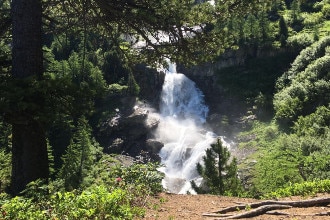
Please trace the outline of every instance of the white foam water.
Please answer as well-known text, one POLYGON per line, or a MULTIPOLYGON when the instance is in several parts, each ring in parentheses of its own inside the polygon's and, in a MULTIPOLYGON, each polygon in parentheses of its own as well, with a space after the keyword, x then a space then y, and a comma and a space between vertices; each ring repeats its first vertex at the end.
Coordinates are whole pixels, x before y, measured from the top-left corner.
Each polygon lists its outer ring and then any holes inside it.
POLYGON ((191 187, 190 183, 191 179, 200 182, 201 179, 196 169, 196 163, 201 162, 207 148, 216 141, 217 135, 210 131, 205 130, 203 127, 209 110, 204 101, 204 97, 201 91, 196 87, 195 83, 184 75, 176 72, 176 65, 170 64, 166 74, 161 97, 160 109, 161 119, 155 134, 157 139, 163 142, 164 146, 161 150, 159 154, 161 158, 161 163, 165 166, 160 170, 165 173, 165 177, 163 181, 163 185, 169 192, 174 193, 183 194, 190 193, 195 194, 191 187))

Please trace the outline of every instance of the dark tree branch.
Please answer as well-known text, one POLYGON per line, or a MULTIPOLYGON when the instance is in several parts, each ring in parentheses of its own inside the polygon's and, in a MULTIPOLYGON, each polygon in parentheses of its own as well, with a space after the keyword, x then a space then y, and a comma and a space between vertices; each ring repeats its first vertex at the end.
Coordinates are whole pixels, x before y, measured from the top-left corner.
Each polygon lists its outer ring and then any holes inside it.
MULTIPOLYGON (((247 204, 241 204, 233 206, 228 207, 211 213, 207 213, 203 214, 204 216, 215 217, 220 217, 220 219, 231 219, 248 218, 267 213, 268 214, 281 214, 285 215, 287 213, 277 212, 271 212, 269 211, 280 209, 285 209, 293 207, 302 207, 325 206, 330 204, 330 197, 323 197, 321 198, 311 199, 299 201, 272 201, 270 200, 247 204), (241 210, 245 210, 248 206, 251 210, 243 213, 235 214, 226 214, 224 213, 235 212, 241 210)), ((330 214, 329 212, 323 212, 317 213, 312 215, 322 215, 322 216, 330 214)))

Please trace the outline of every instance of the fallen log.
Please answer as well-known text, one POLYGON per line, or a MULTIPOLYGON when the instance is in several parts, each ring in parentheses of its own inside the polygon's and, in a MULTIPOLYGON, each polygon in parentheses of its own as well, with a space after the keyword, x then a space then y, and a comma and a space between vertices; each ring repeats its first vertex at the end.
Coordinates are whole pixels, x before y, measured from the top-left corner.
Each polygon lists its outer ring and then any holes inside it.
POLYGON ((291 215, 289 213, 276 211, 267 211, 266 214, 273 215, 284 215, 286 216, 291 215))
POLYGON ((248 208, 255 208, 267 205, 288 205, 294 207, 308 207, 326 205, 330 204, 330 197, 322 197, 320 198, 312 199, 297 201, 283 201, 269 200, 243 205, 236 205, 225 208, 214 212, 215 213, 219 213, 224 214, 230 212, 242 210, 248 208))
POLYGON ((285 205, 278 205, 274 204, 276 205, 267 205, 261 206, 255 209, 234 215, 226 217, 220 218, 218 218, 215 220, 230 219, 248 218, 260 215, 266 213, 266 212, 271 210, 286 209, 290 208, 293 206, 285 205))
MULTIPOLYGON (((291 214, 291 215, 298 216, 330 216, 330 211, 327 211, 323 212, 316 213, 306 214, 291 214)), ((266 214, 273 215, 283 215, 287 216, 290 215, 289 213, 276 211, 269 211, 267 212, 266 213, 266 214)))
POLYGON ((330 216, 330 211, 326 211, 324 212, 316 213, 315 216, 330 216))
POLYGON ((206 217, 220 217, 220 218, 232 216, 232 214, 223 214, 209 213, 203 213, 202 215, 206 217))

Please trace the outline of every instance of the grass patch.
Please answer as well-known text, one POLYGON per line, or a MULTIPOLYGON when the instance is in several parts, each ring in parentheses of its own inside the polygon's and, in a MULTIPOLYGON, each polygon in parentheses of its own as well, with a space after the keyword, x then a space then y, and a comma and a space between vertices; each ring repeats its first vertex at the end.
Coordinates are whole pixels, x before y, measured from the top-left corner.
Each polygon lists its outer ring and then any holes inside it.
POLYGON ((330 181, 329 179, 327 180, 312 181, 310 182, 296 183, 284 188, 281 188, 273 192, 265 194, 263 197, 265 199, 274 199, 283 197, 296 196, 304 196, 315 195, 318 193, 330 193, 330 181))

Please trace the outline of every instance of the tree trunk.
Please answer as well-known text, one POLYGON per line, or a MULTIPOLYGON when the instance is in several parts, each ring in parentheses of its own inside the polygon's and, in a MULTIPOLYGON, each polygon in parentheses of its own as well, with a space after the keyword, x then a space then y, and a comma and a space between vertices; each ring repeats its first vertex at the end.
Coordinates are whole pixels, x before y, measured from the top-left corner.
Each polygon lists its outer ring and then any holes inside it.
POLYGON ((36 75, 39 77, 42 75, 42 30, 41 28, 42 24, 42 13, 41 0, 12 0, 11 10, 12 20, 13 36, 12 60, 13 64, 12 71, 13 77, 21 79, 31 76, 36 75))
POLYGON ((13 194, 17 194, 23 190, 28 183, 37 179, 47 179, 49 174, 47 152, 47 145, 44 132, 36 120, 32 120, 25 124, 13 124, 12 133, 13 138, 12 145, 12 170, 11 187, 13 194))
MULTIPOLYGON (((37 120, 32 113, 22 111, 18 113, 12 113, 15 118, 11 120, 12 126, 12 170, 11 189, 13 194, 17 194, 25 188, 26 184, 39 178, 44 179, 49 177, 46 136, 42 126, 37 120)), ((13 40, 12 47, 12 75, 14 79, 19 81, 35 76, 40 80, 43 72, 42 66, 42 11, 41 0, 12 0, 11 11, 13 32, 12 33, 13 40)), ((32 100, 37 102, 40 100, 32 100)))

